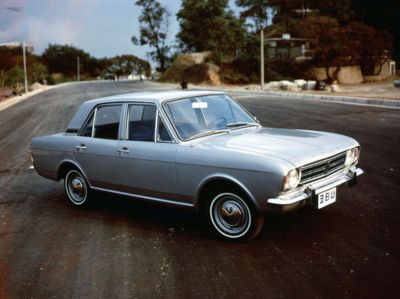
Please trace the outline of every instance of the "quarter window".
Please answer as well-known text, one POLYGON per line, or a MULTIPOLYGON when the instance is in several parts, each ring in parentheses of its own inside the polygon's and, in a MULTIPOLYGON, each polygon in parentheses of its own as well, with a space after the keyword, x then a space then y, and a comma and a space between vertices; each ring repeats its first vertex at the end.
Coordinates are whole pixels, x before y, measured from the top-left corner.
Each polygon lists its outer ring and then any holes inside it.
POLYGON ((172 140, 162 120, 160 116, 158 116, 158 130, 157 141, 166 142, 171 142, 172 140))
POLYGON ((110 139, 114 139, 114 140, 118 139, 119 125, 122 105, 114 105, 112 106, 105 106, 97 108, 95 121, 94 126, 94 138, 110 139))
POLYGON ((93 121, 94 117, 94 113, 92 113, 83 130, 82 131, 81 136, 90 137, 92 136, 93 121))

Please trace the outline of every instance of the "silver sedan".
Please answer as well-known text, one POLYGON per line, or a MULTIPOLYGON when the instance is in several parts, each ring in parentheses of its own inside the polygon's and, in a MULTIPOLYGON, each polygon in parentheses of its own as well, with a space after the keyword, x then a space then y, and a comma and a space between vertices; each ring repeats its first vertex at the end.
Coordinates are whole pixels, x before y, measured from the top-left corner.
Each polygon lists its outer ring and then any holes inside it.
POLYGON ((134 93, 93 100, 83 103, 63 133, 33 138, 30 150, 34 167, 39 175, 56 181, 63 179, 66 194, 71 203, 78 206, 84 205, 95 199, 94 190, 113 193, 133 198, 202 212, 216 233, 228 239, 243 240, 255 237, 263 225, 265 213, 293 211, 305 205, 311 205, 319 209, 335 203, 340 194, 338 187, 344 185, 354 186, 358 175, 364 173, 357 165, 360 153, 360 144, 352 138, 332 133, 304 130, 265 128, 240 105, 224 93, 211 91, 170 91, 157 93, 134 93))

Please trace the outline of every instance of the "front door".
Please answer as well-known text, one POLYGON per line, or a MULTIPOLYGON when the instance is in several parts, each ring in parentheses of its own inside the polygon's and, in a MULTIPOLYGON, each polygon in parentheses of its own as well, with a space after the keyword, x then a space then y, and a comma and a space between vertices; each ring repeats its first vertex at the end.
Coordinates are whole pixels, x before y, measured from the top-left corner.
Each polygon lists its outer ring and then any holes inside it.
POLYGON ((176 181, 175 161, 177 145, 172 140, 154 104, 129 104, 127 111, 126 133, 123 140, 118 143, 119 159, 119 172, 123 191, 137 195, 176 201, 177 186, 176 181))

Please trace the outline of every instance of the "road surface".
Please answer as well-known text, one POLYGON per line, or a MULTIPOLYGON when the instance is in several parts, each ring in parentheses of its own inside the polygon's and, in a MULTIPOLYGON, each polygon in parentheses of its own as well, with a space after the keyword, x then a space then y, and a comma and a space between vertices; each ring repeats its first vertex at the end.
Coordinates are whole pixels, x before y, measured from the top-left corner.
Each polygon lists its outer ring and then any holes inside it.
POLYGON ((28 147, 31 137, 63 131, 80 103, 86 100, 102 96, 137 91, 166 89, 166 86, 148 82, 108 82, 71 84, 47 91, 0 112, 0 298, 261 298, 389 298, 397 296, 400 291, 398 273, 400 266, 399 254, 400 202, 400 110, 376 108, 312 101, 268 98, 260 94, 238 93, 232 95, 260 120, 264 126, 324 130, 349 135, 357 139, 362 145, 360 166, 366 171, 355 188, 339 190, 337 203, 319 211, 306 207, 294 214, 282 216, 267 216, 265 226, 258 238, 249 243, 234 243, 217 239, 204 228, 199 216, 178 210, 138 202, 130 199, 101 194, 93 206, 83 209, 69 205, 63 192, 62 183, 45 180, 29 169, 28 147))

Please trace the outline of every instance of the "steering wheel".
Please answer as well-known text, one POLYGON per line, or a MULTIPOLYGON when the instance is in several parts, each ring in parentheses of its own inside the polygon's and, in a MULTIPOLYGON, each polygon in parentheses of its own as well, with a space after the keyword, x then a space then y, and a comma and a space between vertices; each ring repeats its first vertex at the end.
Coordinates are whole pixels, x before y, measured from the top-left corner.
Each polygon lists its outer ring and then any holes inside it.
POLYGON ((227 121, 225 117, 221 116, 222 117, 218 117, 213 120, 209 123, 209 127, 210 126, 218 128, 223 128, 227 125, 227 121))

